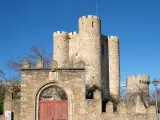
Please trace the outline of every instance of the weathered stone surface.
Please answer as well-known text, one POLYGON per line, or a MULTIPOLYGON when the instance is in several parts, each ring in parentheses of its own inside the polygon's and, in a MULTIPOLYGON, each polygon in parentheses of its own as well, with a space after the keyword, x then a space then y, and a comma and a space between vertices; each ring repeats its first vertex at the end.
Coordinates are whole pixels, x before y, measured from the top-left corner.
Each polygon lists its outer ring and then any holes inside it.
MULTIPOLYGON (((22 102, 21 103, 21 113, 20 118, 24 120, 29 120, 33 119, 34 113, 35 115, 35 110, 34 106, 36 106, 36 103, 34 102, 29 102, 31 101, 35 101, 35 99, 37 92, 40 88, 46 84, 48 84, 51 82, 52 84, 59 85, 59 84, 65 88, 62 89, 66 90, 65 89, 69 90, 69 88, 72 92, 70 97, 74 96, 73 97, 70 102, 73 102, 71 103, 74 107, 74 114, 72 108, 69 114, 71 114, 80 118, 80 116, 85 116, 85 107, 84 109, 85 101, 85 78, 84 70, 75 71, 77 72, 70 70, 57 70, 55 74, 55 72, 51 72, 53 79, 56 77, 54 75, 58 75, 56 80, 54 81, 49 81, 49 70, 32 70, 34 71, 29 71, 29 73, 28 75, 28 71, 23 71, 22 73, 25 77, 23 80, 27 87, 22 88, 21 95, 22 102), (31 79, 32 81, 29 80, 31 79)), ((51 77, 50 79, 52 79, 51 77)))
POLYGON ((52 62, 51 60, 50 66, 51 70, 54 70, 58 68, 58 64, 57 61, 53 60, 52 62))
POLYGON ((108 39, 108 50, 109 66, 109 86, 110 92, 113 96, 113 98, 114 96, 116 100, 117 99, 119 98, 120 90, 120 81, 119 83, 120 79, 120 61, 119 46, 119 38, 115 36, 109 36, 108 39))
POLYGON ((139 75, 135 76, 137 75, 131 75, 133 76, 128 76, 126 80, 127 89, 128 97, 130 98, 134 97, 136 100, 137 96, 141 95, 139 96, 143 98, 143 103, 146 107, 148 106, 149 96, 149 85, 150 79, 148 75, 139 75))
POLYGON ((38 60, 36 63, 36 68, 40 68, 38 69, 43 68, 44 68, 44 62, 42 60, 38 60))
MULTIPOLYGON (((55 90, 51 90, 45 93, 45 89, 46 90, 55 86, 59 87, 64 91, 67 96, 68 104, 68 120, 155 120, 155 107, 151 106, 148 106, 148 98, 144 99, 145 104, 143 104, 140 98, 134 99, 134 104, 128 104, 128 102, 120 103, 117 106, 117 112, 115 109, 114 104, 110 102, 106 104, 106 112, 102 112, 102 96, 100 91, 95 91, 92 99, 86 99, 86 85, 96 85, 99 87, 104 87, 104 89, 110 91, 110 92, 116 100, 119 98, 120 90, 120 66, 119 59, 120 61, 119 44, 119 38, 115 36, 105 36, 101 34, 101 22, 98 16, 87 15, 89 16, 82 16, 79 20, 79 33, 74 32, 70 33, 63 32, 58 31, 54 33, 54 58, 55 60, 51 62, 50 68, 44 69, 43 61, 38 61, 36 64, 36 68, 30 69, 30 64, 25 60, 22 65, 21 80, 21 94, 20 92, 21 99, 13 100, 12 97, 12 91, 6 92, 5 96, 4 109, 14 112, 14 120, 39 120, 39 106, 42 96, 49 96, 52 98, 43 98, 49 100, 63 100, 57 95, 55 98, 55 90)), ((127 77, 127 89, 134 93, 132 88, 136 87, 136 83, 147 95, 148 93, 148 85, 146 81, 149 79, 149 76, 141 76, 135 77, 127 77)), ((137 92, 140 88, 136 88, 137 92)), ((2 115, 0 119, 3 120, 2 115)), ((6 83, 5 86, 9 86, 6 83)))
POLYGON ((24 60, 22 64, 22 69, 29 69, 31 65, 30 64, 27 60, 24 60))

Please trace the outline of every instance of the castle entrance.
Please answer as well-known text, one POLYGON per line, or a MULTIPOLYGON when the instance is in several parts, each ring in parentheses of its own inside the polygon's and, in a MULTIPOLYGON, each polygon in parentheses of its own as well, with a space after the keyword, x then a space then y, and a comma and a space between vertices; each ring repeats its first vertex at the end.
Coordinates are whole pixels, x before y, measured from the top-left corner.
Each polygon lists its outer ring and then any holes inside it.
POLYGON ((40 100, 39 104, 40 104, 39 112, 39 116, 40 120, 68 120, 68 102, 66 93, 59 87, 58 87, 54 85, 55 86, 51 86, 42 91, 41 95, 40 96, 40 100))

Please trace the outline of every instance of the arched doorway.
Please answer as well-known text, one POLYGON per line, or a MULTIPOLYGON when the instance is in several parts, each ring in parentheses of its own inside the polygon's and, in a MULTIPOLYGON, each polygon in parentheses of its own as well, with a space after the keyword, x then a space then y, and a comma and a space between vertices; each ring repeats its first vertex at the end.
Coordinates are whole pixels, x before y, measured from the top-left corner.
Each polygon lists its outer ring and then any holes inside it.
POLYGON ((39 96, 39 120, 68 120, 68 99, 66 93, 65 94, 64 90, 57 86, 55 85, 51 85, 53 86, 50 86, 46 88, 42 91, 41 92, 39 96))

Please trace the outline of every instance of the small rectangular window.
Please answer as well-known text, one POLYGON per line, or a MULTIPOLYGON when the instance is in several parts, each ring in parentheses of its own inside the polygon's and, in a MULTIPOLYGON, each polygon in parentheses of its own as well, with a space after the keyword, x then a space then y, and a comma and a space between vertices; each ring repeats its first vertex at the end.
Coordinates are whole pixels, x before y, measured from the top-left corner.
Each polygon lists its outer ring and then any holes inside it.
POLYGON ((92 20, 92 29, 94 26, 94 22, 92 20))
POLYGON ((104 56, 104 45, 101 45, 101 55, 104 56))
POLYGON ((84 27, 84 23, 82 23, 82 30, 84 27))

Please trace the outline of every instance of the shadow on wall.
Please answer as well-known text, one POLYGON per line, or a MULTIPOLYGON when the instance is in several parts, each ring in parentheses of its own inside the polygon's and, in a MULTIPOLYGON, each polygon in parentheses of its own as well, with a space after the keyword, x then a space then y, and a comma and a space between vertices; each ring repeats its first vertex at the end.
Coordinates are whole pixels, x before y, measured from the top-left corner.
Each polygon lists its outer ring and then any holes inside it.
POLYGON ((14 113, 12 111, 11 116, 11 120, 14 120, 14 113))
POLYGON ((0 115, 3 115, 3 103, 4 102, 0 101, 0 115))

